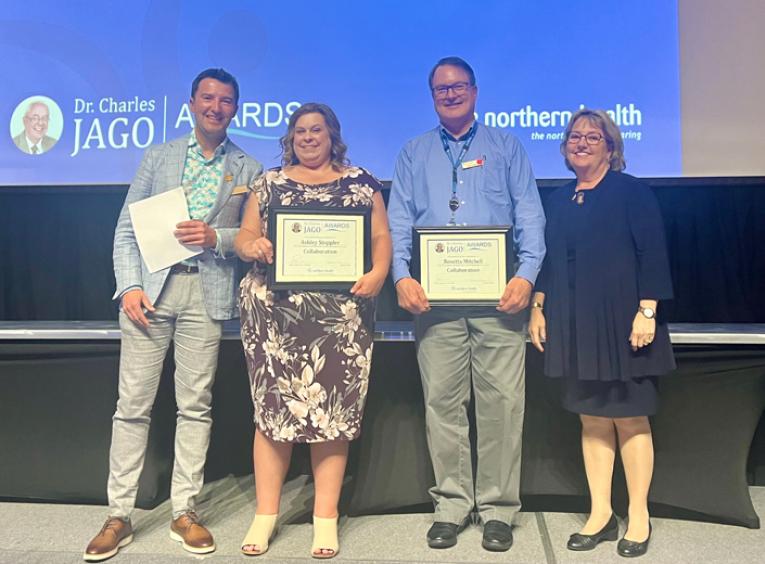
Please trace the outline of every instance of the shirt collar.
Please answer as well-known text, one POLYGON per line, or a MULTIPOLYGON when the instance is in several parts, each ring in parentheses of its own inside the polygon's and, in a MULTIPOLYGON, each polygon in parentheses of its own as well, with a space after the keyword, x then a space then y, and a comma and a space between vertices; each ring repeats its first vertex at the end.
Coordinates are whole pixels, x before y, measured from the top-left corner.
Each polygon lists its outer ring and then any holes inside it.
POLYGON ((25 139, 28 145, 29 150, 31 151, 32 147, 33 147, 37 146, 40 151, 42 148, 41 144, 42 142, 42 138, 37 142, 36 143, 31 140, 25 135, 25 139))
POLYGON ((456 142, 462 142, 468 139, 473 129, 478 127, 478 123, 477 120, 474 120, 470 127, 463 135, 458 138, 456 138, 447 130, 442 126, 444 125, 439 124, 439 128, 445 135, 448 140, 456 142))
POLYGON ((220 156, 225 154, 229 140, 227 136, 224 139, 216 148, 212 157, 208 160, 203 154, 194 130, 192 130, 189 140, 188 145, 189 150, 193 151, 207 162, 214 160, 220 156))

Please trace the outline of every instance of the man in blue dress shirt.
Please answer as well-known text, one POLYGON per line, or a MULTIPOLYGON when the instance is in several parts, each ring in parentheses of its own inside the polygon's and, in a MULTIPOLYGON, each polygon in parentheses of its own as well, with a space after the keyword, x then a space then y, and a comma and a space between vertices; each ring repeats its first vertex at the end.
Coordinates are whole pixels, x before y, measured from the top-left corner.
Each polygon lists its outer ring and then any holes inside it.
POLYGON ((544 236, 545 218, 529 160, 519 141, 510 133, 477 123, 474 113, 478 90, 472 68, 459 57, 446 57, 434 65, 428 80, 440 125, 408 142, 398 156, 388 208, 394 246, 393 275, 400 306, 414 314, 418 361, 425 400, 427 438, 437 484, 430 490, 435 506, 434 523, 426 534, 430 548, 446 548, 456 544, 458 533, 467 526, 474 511, 483 526, 483 548, 493 551, 506 551, 512 546, 512 520, 520 508, 521 439, 524 410, 525 311, 545 253, 544 236), (517 269, 496 307, 430 307, 424 288, 411 276, 412 226, 447 226, 509 225, 513 230, 517 269), (477 466, 474 480, 467 408, 473 389, 477 430, 477 466))

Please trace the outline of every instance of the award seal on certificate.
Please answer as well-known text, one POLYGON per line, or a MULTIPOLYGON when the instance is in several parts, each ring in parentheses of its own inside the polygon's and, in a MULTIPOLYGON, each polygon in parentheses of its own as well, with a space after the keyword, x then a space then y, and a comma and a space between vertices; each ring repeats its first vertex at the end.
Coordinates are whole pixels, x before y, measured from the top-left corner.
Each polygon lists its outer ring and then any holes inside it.
POLYGON ((509 226, 465 227, 413 227, 411 272, 414 278, 420 282, 431 306, 496 306, 513 274, 513 249, 512 230, 509 226))
POLYGON ((371 215, 369 210, 337 209, 324 208, 320 209, 285 207, 271 208, 269 215, 268 232, 274 248, 274 262, 268 267, 268 288, 275 290, 323 290, 346 291, 370 268, 371 261, 370 246, 371 215))

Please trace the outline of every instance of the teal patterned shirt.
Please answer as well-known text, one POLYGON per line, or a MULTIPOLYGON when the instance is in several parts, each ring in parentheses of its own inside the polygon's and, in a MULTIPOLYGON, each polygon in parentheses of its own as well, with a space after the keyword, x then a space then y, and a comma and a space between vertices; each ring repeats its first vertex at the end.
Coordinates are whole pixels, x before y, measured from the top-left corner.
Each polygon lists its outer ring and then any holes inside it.
MULTIPOLYGON (((206 159, 199 144, 194 131, 193 130, 189 138, 182 180, 182 185, 186 197, 190 219, 203 221, 214 205, 217 198, 222 176, 228 137, 216 148, 211 160, 206 159)), ((195 265, 197 261, 196 256, 182 261, 182 264, 195 265)), ((219 253, 220 240, 216 233, 217 242, 214 252, 219 253)))
POLYGON ((223 173, 225 154, 226 139, 216 148, 213 156, 209 160, 205 158, 194 132, 192 131, 189 140, 182 180, 182 184, 188 205, 190 218, 196 220, 204 220, 212 208, 216 200, 223 173))

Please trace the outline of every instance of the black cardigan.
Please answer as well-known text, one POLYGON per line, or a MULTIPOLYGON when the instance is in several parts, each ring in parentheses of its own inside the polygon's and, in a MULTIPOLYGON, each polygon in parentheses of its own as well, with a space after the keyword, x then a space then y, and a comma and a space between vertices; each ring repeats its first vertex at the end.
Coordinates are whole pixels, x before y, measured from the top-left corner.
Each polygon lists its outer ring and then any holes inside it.
MULTIPOLYGON (((595 189, 600 192, 593 200, 575 240, 576 257, 574 306, 576 326, 577 378, 584 380, 624 380, 647 375, 661 375, 676 367, 666 324, 657 319, 655 341, 634 353, 628 341, 640 299, 666 300, 672 298, 672 288, 662 220, 657 202, 649 187, 638 179, 624 173, 609 171, 595 189)), ((545 346, 545 374, 552 377, 562 377, 568 370, 571 342, 570 298, 564 206, 578 205, 571 201, 576 182, 572 182, 555 190, 548 199, 546 233, 547 253, 535 289, 545 294, 544 308, 547 324, 547 342, 545 346)))

